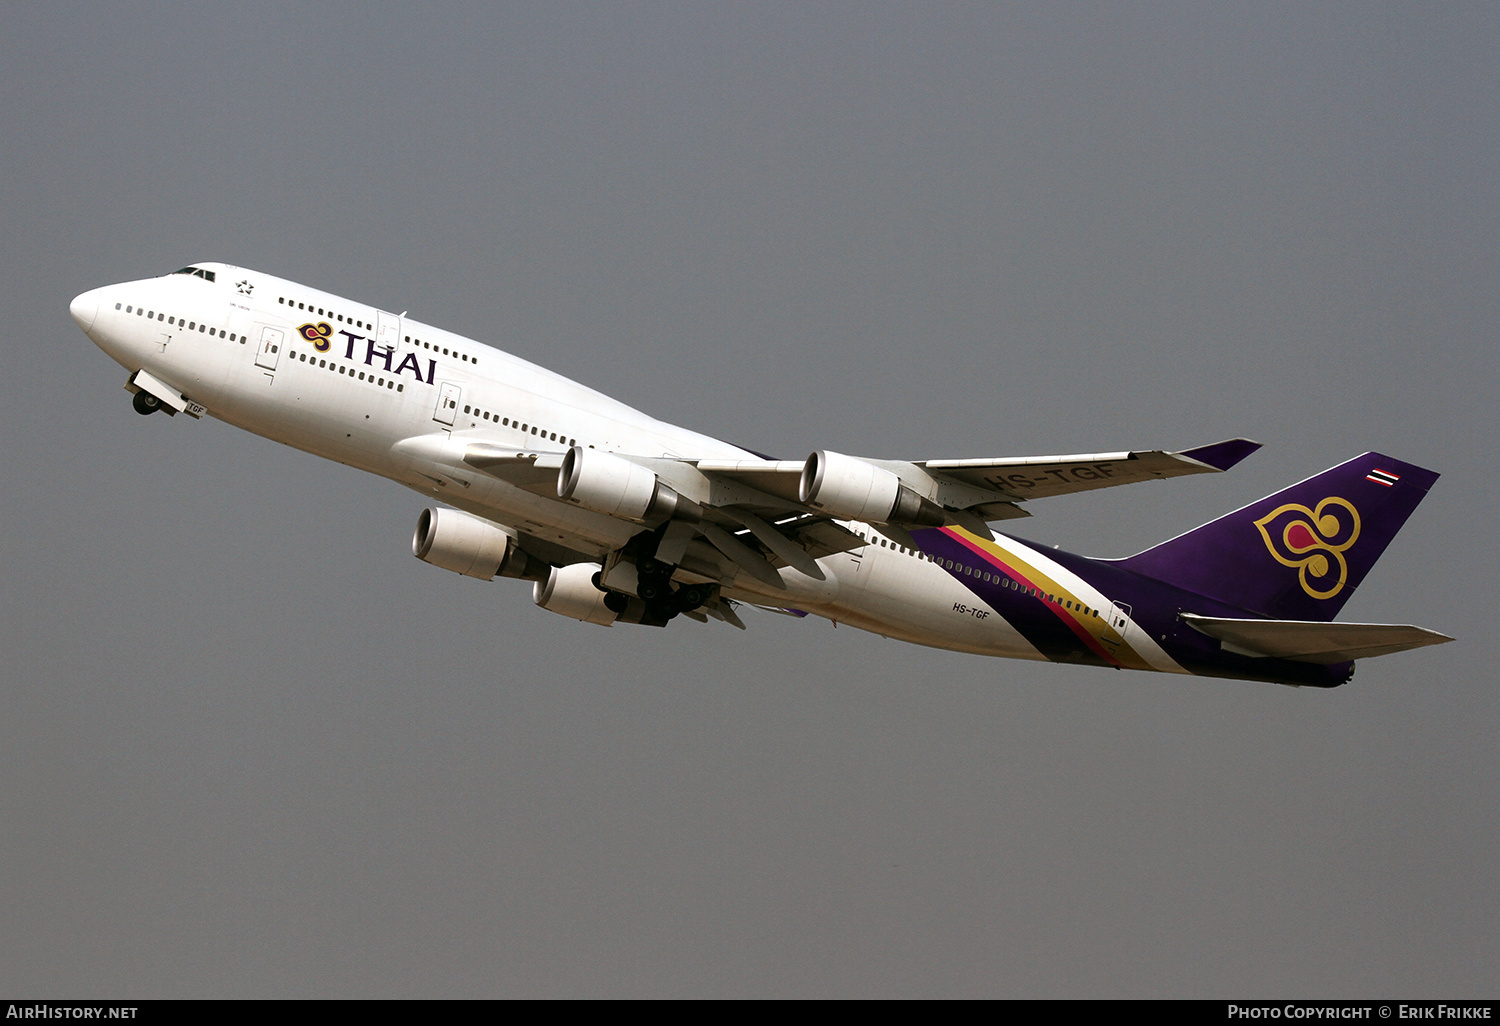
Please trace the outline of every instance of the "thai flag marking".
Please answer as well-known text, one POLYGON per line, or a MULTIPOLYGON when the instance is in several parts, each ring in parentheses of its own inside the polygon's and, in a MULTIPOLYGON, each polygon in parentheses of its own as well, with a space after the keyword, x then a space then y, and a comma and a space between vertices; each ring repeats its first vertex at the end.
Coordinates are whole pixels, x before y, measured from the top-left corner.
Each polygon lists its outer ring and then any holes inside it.
POLYGON ((1400 479, 1398 475, 1380 469, 1376 469, 1371 471, 1366 477, 1367 480, 1389 487, 1394 485, 1400 479))

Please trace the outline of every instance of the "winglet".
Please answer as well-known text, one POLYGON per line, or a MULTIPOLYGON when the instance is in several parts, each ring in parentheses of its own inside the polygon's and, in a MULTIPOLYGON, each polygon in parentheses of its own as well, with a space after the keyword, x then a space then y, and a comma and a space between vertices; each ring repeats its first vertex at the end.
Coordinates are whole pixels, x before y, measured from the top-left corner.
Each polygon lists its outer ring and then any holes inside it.
POLYGON ((1242 438, 1237 438, 1177 453, 1223 472, 1228 470, 1262 447, 1261 443, 1242 438))

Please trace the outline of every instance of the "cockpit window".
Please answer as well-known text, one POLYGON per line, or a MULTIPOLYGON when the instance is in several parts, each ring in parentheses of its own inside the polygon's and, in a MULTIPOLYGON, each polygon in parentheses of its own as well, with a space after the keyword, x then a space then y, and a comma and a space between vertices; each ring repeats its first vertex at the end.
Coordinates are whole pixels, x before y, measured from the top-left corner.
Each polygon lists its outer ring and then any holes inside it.
POLYGON ((197 276, 211 282, 215 281, 215 272, 196 267, 188 266, 173 272, 175 274, 184 274, 197 276))

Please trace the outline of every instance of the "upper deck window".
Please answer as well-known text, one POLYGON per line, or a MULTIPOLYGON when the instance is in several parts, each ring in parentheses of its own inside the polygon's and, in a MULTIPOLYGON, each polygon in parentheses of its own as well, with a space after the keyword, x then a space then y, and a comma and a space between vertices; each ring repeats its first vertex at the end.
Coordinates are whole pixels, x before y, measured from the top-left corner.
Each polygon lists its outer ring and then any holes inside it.
POLYGON ((175 274, 184 274, 197 276, 211 282, 215 281, 215 272, 196 267, 188 266, 173 272, 175 274))

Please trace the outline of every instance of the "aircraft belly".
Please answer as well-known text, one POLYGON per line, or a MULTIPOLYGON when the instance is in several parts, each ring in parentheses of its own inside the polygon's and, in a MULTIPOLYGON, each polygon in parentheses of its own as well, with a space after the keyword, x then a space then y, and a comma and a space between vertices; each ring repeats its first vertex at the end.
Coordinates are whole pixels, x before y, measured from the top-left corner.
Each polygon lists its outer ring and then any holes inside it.
POLYGON ((375 410, 355 412, 344 400, 333 383, 288 362, 274 373, 249 363, 247 358, 237 363, 229 374, 219 402, 210 408, 210 413, 234 426, 325 458, 376 471, 373 458, 379 447, 374 438, 384 401, 375 403, 375 410), (363 420, 363 412, 370 412, 369 421, 363 420), (351 430, 369 424, 363 431, 351 430))
POLYGON ((160 354, 143 364, 143 369, 160 377, 182 391, 185 396, 211 409, 221 400, 230 364, 230 354, 216 346, 210 348, 194 336, 173 342, 167 346, 168 352, 160 354))
POLYGON ((597 557, 622 546, 643 529, 641 525, 595 513, 526 491, 511 484, 481 474, 466 488, 461 485, 429 490, 419 482, 406 481, 410 487, 434 495, 477 514, 509 525, 523 532, 597 557))
POLYGON ((182 392, 185 397, 211 409, 221 401, 235 353, 227 339, 191 330, 184 326, 149 321, 138 324, 127 318, 121 325, 118 359, 130 369, 142 369, 182 392))
POLYGON ((840 622, 894 638, 933 647, 980 654, 1036 659, 1046 658, 1029 640, 1001 615, 934 564, 905 553, 867 546, 857 571, 862 586, 851 596, 840 590, 838 608, 840 622))

